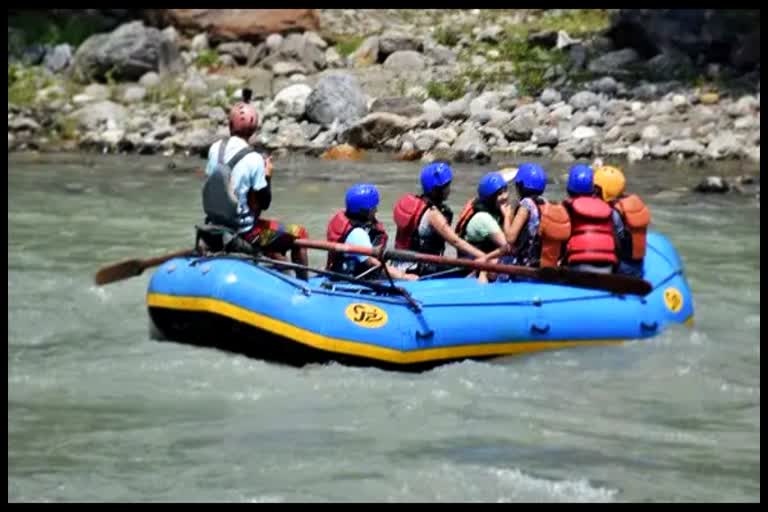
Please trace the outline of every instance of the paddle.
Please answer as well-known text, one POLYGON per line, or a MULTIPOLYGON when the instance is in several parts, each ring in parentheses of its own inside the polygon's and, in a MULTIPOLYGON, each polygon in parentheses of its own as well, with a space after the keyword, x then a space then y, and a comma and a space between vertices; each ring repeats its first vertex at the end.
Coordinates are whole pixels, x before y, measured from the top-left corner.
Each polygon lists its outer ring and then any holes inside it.
POLYGON ((176 257, 188 256, 194 253, 194 249, 185 249, 153 258, 145 259, 131 259, 118 262, 102 268, 95 274, 95 283, 98 285, 103 285, 137 276, 143 273, 144 270, 161 264, 176 257))
POLYGON ((379 248, 369 248, 360 246, 317 240, 310 240, 301 239, 293 241, 297 246, 337 252, 344 252, 365 255, 381 259, 393 259, 405 261, 433 263, 452 266, 456 266, 491 272, 523 276, 550 283, 555 283, 594 289, 599 289, 621 294, 647 295, 652 289, 651 284, 644 280, 620 275, 576 271, 564 268, 533 268, 447 257, 415 252, 411 251, 379 248))

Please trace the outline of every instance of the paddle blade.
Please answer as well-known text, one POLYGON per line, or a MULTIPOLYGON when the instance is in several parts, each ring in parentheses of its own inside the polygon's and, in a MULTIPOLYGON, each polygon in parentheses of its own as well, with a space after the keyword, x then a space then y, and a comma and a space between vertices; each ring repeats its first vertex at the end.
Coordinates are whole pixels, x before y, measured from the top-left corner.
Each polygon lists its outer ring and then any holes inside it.
POLYGON ((542 278, 551 282, 587 288, 601 289, 619 294, 627 294, 644 296, 652 291, 652 285, 648 282, 642 279, 615 274, 602 274, 587 272, 575 271, 563 268, 558 268, 546 267, 537 270, 542 278))
POLYGON ((132 259, 110 265, 99 270, 95 275, 95 283, 98 285, 103 285, 140 275, 143 271, 144 267, 141 260, 137 259, 132 259))

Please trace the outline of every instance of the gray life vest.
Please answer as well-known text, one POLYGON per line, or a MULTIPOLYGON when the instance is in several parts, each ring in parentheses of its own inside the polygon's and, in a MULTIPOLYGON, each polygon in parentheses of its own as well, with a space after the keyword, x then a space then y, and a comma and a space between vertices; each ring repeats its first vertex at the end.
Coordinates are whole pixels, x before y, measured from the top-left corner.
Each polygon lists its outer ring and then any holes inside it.
POLYGON ((238 201, 230 178, 232 171, 239 161, 248 154, 254 151, 250 146, 244 147, 227 162, 223 162, 226 146, 231 138, 227 137, 221 141, 217 162, 214 172, 207 179, 203 187, 202 194, 203 208, 207 216, 208 222, 221 225, 235 229, 239 227, 238 201))

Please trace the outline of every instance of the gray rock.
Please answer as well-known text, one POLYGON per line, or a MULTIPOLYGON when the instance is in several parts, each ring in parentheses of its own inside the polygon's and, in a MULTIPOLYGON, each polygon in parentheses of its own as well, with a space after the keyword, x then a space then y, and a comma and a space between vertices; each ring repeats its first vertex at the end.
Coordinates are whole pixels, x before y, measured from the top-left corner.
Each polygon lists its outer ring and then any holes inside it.
POLYGON ((674 78, 682 78, 690 74, 693 69, 693 64, 690 58, 683 53, 669 48, 668 50, 657 55, 650 59, 645 63, 645 67, 648 73, 653 77, 665 79, 674 78))
POLYGON ((612 77, 607 76, 593 82, 590 87, 594 92, 598 93, 602 93, 608 95, 614 95, 618 90, 619 83, 612 77))
POLYGON ((595 106, 599 105, 600 101, 599 97, 595 94, 589 91, 583 91, 573 95, 570 99, 569 103, 574 109, 579 110, 585 110, 589 107, 594 105, 595 106))
POLYGON ((483 111, 488 115, 487 125, 490 127, 501 128, 512 120, 513 116, 509 113, 501 110, 491 109, 492 110, 483 111))
POLYGON ((706 153, 708 157, 716 159, 728 157, 740 157, 743 153, 742 145, 739 140, 739 138, 732 132, 728 131, 724 131, 717 134, 708 144, 706 153))
POLYGON ((400 135, 406 132, 411 126, 409 120, 405 117, 394 114, 383 112, 378 112, 369 114, 355 123, 344 133, 342 138, 354 146, 365 148, 370 148, 381 146, 384 141, 400 135))
POLYGON ((562 100, 560 92, 554 89, 550 88, 545 88, 542 92, 539 98, 539 101, 546 106, 549 106, 562 100))
POLYGON ((83 94, 87 96, 93 100, 91 101, 101 101, 109 99, 111 93, 110 89, 106 86, 101 84, 90 84, 83 90, 83 94))
MULTIPOLYGON (((81 82, 97 79, 104 79, 108 72, 115 80, 128 80, 135 81, 148 71, 158 71, 161 67, 161 52, 171 57, 175 56, 179 60, 178 49, 162 35, 158 29, 145 27, 141 21, 124 24, 110 34, 97 34, 90 37, 79 47, 73 58, 73 76, 81 82)), ((178 62, 167 62, 166 67, 170 69, 178 67, 178 62)))
POLYGON ((537 128, 533 131, 533 135, 531 141, 541 146, 545 146, 554 147, 559 143, 559 134, 557 128, 537 128))
POLYGON ((278 55, 286 59, 301 62, 303 66, 306 70, 312 70, 317 71, 326 68, 325 52, 317 46, 308 42, 303 34, 293 33, 286 36, 278 51, 278 55))
POLYGON ((379 36, 379 53, 380 59, 385 59, 392 54, 402 51, 411 51, 418 52, 422 50, 423 46, 423 42, 418 38, 412 35, 400 32, 392 31, 386 31, 379 36))
POLYGON ((209 43, 207 33, 203 32, 195 35, 192 39, 190 49, 195 52, 200 52, 209 49, 209 43))
POLYGON ((451 120, 468 118, 469 103, 468 99, 465 97, 450 102, 442 107, 442 113, 444 118, 451 120))
POLYGON ((503 32, 503 28, 498 25, 492 25, 484 28, 477 34, 476 39, 481 42, 486 42, 495 44, 499 42, 499 38, 503 32))
POLYGON ((606 141, 614 141, 618 139, 621 134, 621 130, 618 126, 614 126, 609 129, 609 131, 605 134, 604 139, 606 141))
POLYGON ((35 132, 39 131, 41 127, 33 118, 27 117, 22 116, 13 118, 8 121, 8 129, 15 132, 26 131, 35 132))
POLYGON ((338 52, 334 47, 328 47, 325 52, 326 66, 329 68, 339 68, 344 67, 345 63, 344 59, 338 52))
POLYGON ((747 95, 740 98, 735 103, 728 105, 725 109, 728 114, 733 117, 741 117, 749 115, 753 115, 760 110, 760 105, 759 100, 755 98, 755 96, 747 95))
POLYGON ((108 101, 103 101, 91 104, 71 113, 66 117, 76 121, 81 126, 87 129, 93 129, 98 128, 100 124, 112 122, 118 125, 124 124, 128 115, 127 109, 121 105, 108 101))
POLYGON ((123 92, 122 98, 123 102, 128 103, 134 103, 142 101, 146 95, 146 90, 144 87, 136 86, 128 86, 123 92))
POLYGON ((553 109, 549 117, 555 121, 564 120, 568 120, 572 118, 573 112, 573 108, 569 105, 563 105, 554 109, 553 109))
POLYGON ((473 162, 483 164, 490 161, 490 153, 479 132, 471 128, 465 128, 454 143, 453 148, 455 152, 455 159, 460 162, 473 162))
POLYGON ((269 139, 266 147, 275 148, 288 148, 299 149, 308 147, 309 143, 305 136, 305 133, 301 126, 295 123, 288 123, 288 124, 281 126, 275 136, 269 139))
POLYGON ((637 119, 633 116, 623 116, 617 120, 617 126, 625 126, 634 125, 637 123, 637 119))
POLYGON ((407 117, 412 117, 421 115, 424 111, 420 102, 414 98, 404 97, 390 97, 386 98, 377 98, 371 105, 369 112, 388 112, 407 117))
POLYGON ((311 87, 305 84, 297 84, 286 87, 279 92, 265 112, 265 117, 272 115, 276 115, 280 117, 300 118, 304 115, 308 97, 309 97, 312 91, 311 87))
POLYGON ((531 114, 523 114, 515 117, 503 127, 503 132, 506 138, 511 141, 529 141, 537 125, 536 118, 531 114))
POLYGON ((455 52, 449 48, 445 46, 437 44, 425 44, 423 52, 427 59, 431 60, 434 65, 441 66, 452 66, 456 63, 457 57, 455 52))
POLYGON ((48 49, 43 60, 43 65, 50 71, 56 73, 62 71, 68 67, 72 59, 72 47, 68 44, 60 44, 52 48, 48 49))
POLYGON ((758 130, 760 126, 760 118, 752 115, 748 115, 739 118, 735 120, 734 125, 734 129, 739 130, 744 130, 757 128, 758 130))
POLYGON ((254 99, 259 99, 271 97, 273 93, 273 86, 274 76, 272 72, 263 68, 253 68, 248 71, 247 86, 252 90, 254 99))
POLYGON ((661 136, 661 133, 659 129, 656 125, 647 125, 642 131, 641 135, 641 139, 650 143, 654 142, 659 140, 661 136))
POLYGON ((669 144, 670 153, 679 153, 688 156, 692 155, 695 156, 703 156, 705 152, 704 146, 698 142, 692 139, 683 139, 679 140, 672 140, 669 144))
POLYGON ((585 113, 585 121, 588 125, 595 126, 604 126, 606 123, 605 117, 601 113, 601 112, 592 107, 585 113))
POLYGON ((328 47, 328 43, 317 33, 313 31, 309 31, 304 33, 304 35, 306 42, 315 46, 321 49, 325 49, 328 47))
POLYGON ((159 85, 160 81, 160 77, 158 73, 152 71, 144 74, 139 80, 139 84, 144 87, 147 88, 153 87, 159 85))
POLYGON ((582 44, 574 44, 569 47, 568 53, 568 57, 569 65, 570 69, 575 71, 583 69, 587 59, 587 52, 586 47, 582 44))
POLYGON ((643 148, 633 145, 627 148, 627 157, 630 163, 633 162, 642 160, 645 157, 643 148))
POLYGON ((552 158, 553 162, 564 163, 571 163, 575 161, 575 158, 569 151, 558 146, 554 151, 552 158))
POLYGON ((366 98, 356 78, 348 73, 338 72, 333 72, 320 79, 307 100, 306 115, 312 121, 327 127, 336 119, 342 124, 349 125, 364 116, 367 111, 367 103, 366 98))
POLYGON ((731 188, 729 184, 724 178, 717 176, 709 176, 697 185, 694 189, 695 192, 706 193, 723 193, 728 192, 731 188))
POLYGON ((574 129, 571 135, 572 138, 577 140, 584 139, 589 139, 597 137, 598 133, 595 129, 587 126, 579 126, 575 129, 574 129))
POLYGON ((245 42, 229 42, 220 44, 217 48, 217 52, 222 55, 231 55, 237 63, 244 64, 248 61, 250 56, 254 49, 252 44, 245 42))
POLYGON ((278 33, 273 33, 266 37, 265 43, 267 48, 270 53, 275 53, 279 50, 283 43, 284 39, 282 35, 278 33))
POLYGON ((626 74, 625 67, 637 61, 639 57, 638 53, 633 48, 624 48, 624 49, 607 53, 591 61, 587 68, 590 72, 614 75, 621 74, 626 74))
POLYGON ((271 69, 275 76, 279 76, 292 75, 297 73, 304 74, 308 71, 306 69, 302 64, 298 62, 292 61, 277 61, 272 64, 271 69))
POLYGON ((410 50, 405 50, 403 51, 397 51, 389 55, 384 62, 383 65, 389 68, 402 71, 419 72, 425 68, 426 64, 423 54, 410 50))

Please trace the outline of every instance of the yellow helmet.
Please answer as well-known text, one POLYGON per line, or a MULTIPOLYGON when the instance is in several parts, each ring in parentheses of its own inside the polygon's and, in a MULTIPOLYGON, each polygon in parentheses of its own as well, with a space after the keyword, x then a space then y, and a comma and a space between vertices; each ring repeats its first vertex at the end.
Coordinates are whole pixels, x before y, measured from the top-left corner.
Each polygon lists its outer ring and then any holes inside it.
POLYGON ((624 193, 626 183, 625 176, 619 168, 611 166, 600 166, 594 170, 594 175, 593 180, 595 186, 599 186, 601 191, 602 197, 604 201, 613 201, 624 193))

